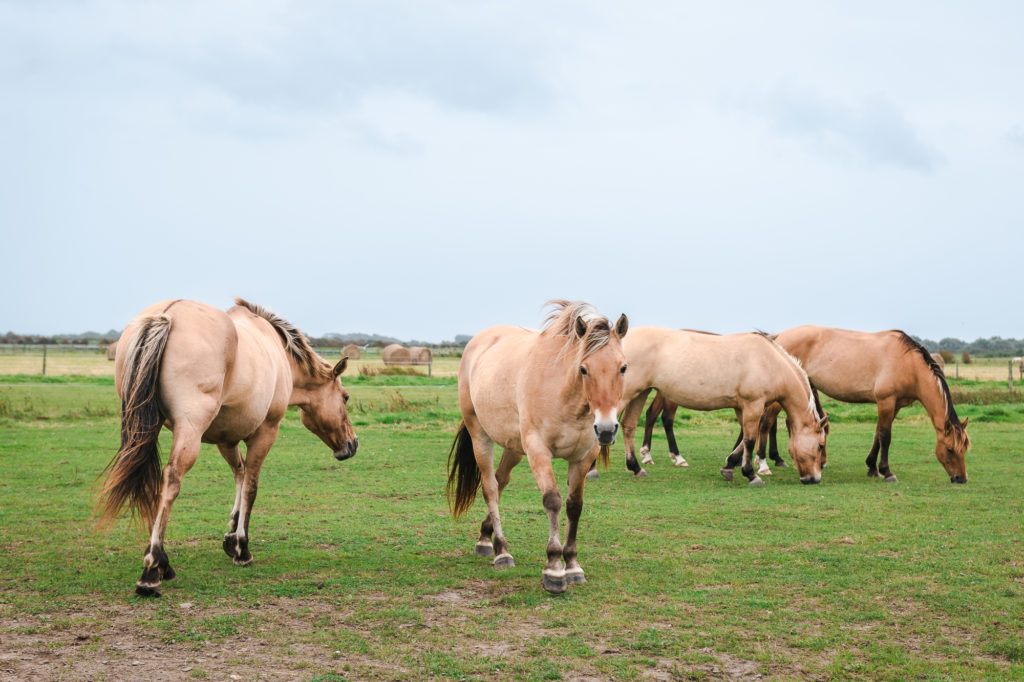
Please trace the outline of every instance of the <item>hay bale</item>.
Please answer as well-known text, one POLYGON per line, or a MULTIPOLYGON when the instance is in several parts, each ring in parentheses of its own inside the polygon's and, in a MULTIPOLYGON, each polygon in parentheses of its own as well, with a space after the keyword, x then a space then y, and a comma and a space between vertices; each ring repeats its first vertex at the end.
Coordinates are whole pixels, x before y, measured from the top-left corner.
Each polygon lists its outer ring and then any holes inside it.
POLYGON ((937 353, 931 353, 931 356, 942 370, 944 373, 945 365, 945 361, 941 354, 937 353))
POLYGON ((409 350, 399 344, 390 344, 383 349, 382 354, 382 358, 385 365, 402 364, 410 364, 410 355, 409 350))
POLYGON ((116 354, 117 345, 117 341, 114 341, 107 345, 106 351, 106 355, 107 359, 112 361, 115 360, 116 354))
POLYGON ((361 350, 357 345, 353 344, 347 344, 341 351, 341 355, 347 357, 352 360, 356 360, 360 359, 361 355, 361 350))
POLYGON ((432 353, 430 349, 425 347, 419 347, 415 346, 409 348, 410 362, 416 364, 431 364, 432 360, 432 353))

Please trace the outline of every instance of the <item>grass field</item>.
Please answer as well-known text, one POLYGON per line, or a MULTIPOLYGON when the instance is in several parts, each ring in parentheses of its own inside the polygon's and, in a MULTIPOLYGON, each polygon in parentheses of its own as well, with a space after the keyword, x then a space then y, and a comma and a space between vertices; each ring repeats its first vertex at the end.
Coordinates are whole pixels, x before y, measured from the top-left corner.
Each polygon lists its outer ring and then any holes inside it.
POLYGON ((105 536, 91 531, 92 484, 118 445, 118 406, 110 377, 6 376, 0 385, 0 679, 569 679, 977 679, 1024 679, 1024 481, 1011 466, 1024 449, 1024 402, 1003 383, 952 382, 961 415, 971 417, 967 486, 953 486, 933 455, 935 436, 920 407, 903 410, 894 428, 891 462, 899 484, 866 479, 864 462, 874 425, 873 409, 825 402, 833 421, 823 485, 801 486, 792 468, 776 470, 762 490, 723 481, 717 471, 736 434, 730 414, 679 412, 676 432, 690 468, 671 468, 661 434, 655 439, 650 479, 634 479, 625 471, 618 443, 611 470, 588 484, 578 548, 589 581, 558 597, 540 589, 547 521, 527 465, 518 466, 502 502, 503 522, 518 566, 499 573, 471 553, 483 512, 482 500, 457 523, 447 513, 444 491, 446 457, 459 419, 453 378, 347 377, 360 451, 342 464, 290 413, 263 472, 251 530, 255 566, 237 569, 219 547, 233 496, 233 481, 215 448, 205 446, 174 508, 166 545, 179 579, 165 584, 159 600, 134 597, 146 535, 126 519, 105 536))

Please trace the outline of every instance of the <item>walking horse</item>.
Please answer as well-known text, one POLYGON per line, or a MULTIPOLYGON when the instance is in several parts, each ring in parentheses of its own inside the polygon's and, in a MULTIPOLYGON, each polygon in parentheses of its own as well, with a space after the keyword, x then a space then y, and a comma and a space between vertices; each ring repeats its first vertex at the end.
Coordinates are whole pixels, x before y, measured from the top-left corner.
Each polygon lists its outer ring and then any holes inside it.
POLYGON ((477 556, 494 556, 493 567, 501 568, 515 565, 500 519, 499 500, 513 469, 525 455, 542 495, 542 504, 550 521, 546 565, 542 572, 542 586, 551 593, 563 593, 569 584, 585 582, 585 574, 577 558, 576 536, 583 503, 585 475, 600 453, 607 467, 608 449, 618 433, 617 410, 627 369, 621 344, 629 326, 625 314, 613 325, 586 302, 550 301, 553 309, 542 332, 511 326, 494 326, 476 335, 466 346, 458 372, 459 403, 463 418, 450 453, 447 490, 453 515, 457 518, 470 508, 481 486, 488 507, 474 551, 477 556), (560 541, 559 518, 563 500, 552 470, 553 458, 568 460, 566 514, 568 521, 564 545, 560 541), (498 468, 494 468, 493 445, 504 448, 498 468))
POLYGON ((116 354, 115 385, 122 402, 121 447, 107 468, 99 505, 101 526, 112 522, 126 505, 148 525, 150 536, 136 590, 141 595, 157 595, 161 581, 176 577, 163 544, 172 504, 180 492, 182 479, 196 461, 201 442, 215 444, 235 475, 236 494, 222 548, 238 566, 253 563, 248 546, 250 517, 256 496, 260 470, 289 405, 299 406, 303 425, 330 447, 338 461, 354 456, 359 445, 346 410, 347 395, 338 378, 348 364, 345 356, 333 367, 314 352, 297 328, 262 307, 236 298, 237 305, 225 312, 201 303, 181 299, 158 303, 141 312, 123 331, 116 354), (163 425, 172 431, 172 448, 166 466, 161 469, 157 440, 163 425), (239 445, 246 444, 244 457, 239 445))

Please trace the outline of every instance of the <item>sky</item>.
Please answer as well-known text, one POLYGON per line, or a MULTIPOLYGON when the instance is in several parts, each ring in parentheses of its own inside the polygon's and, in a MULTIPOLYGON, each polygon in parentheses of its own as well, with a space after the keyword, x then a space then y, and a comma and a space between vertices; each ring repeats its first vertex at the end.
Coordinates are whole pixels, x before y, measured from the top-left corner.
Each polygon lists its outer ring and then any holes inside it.
POLYGON ((236 295, 269 307, 311 335, 359 332, 438 342, 500 323, 539 327, 549 298, 586 299, 612 319, 625 312, 633 324, 703 329, 723 333, 817 324, 870 331, 897 327, 926 338, 1024 337, 1020 308, 1024 215, 1024 5, 1016 2, 522 2, 456 1, 152 2, 0 0, 0 332, 49 334, 120 329, 140 310, 163 299, 188 297, 227 309, 236 295))

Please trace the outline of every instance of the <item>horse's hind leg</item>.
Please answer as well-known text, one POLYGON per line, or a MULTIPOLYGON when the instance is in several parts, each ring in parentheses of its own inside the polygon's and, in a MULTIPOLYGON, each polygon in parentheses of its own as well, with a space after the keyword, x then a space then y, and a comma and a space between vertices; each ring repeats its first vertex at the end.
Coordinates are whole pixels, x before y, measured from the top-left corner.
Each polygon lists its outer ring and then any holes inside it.
POLYGON ((743 439, 742 472, 748 479, 750 485, 763 485, 763 482, 755 472, 752 463, 758 428, 764 410, 763 406, 756 409, 747 409, 743 411, 742 416, 743 439))
MULTIPOLYGON (((510 480, 511 471, 522 459, 524 453, 505 449, 495 474, 495 478, 497 486, 497 496, 499 504, 501 494, 510 480)), ((479 556, 493 556, 495 551, 493 541, 495 520, 499 518, 496 513, 492 515, 490 509, 482 522, 480 538, 474 549, 474 553, 479 556)), ((498 523, 500 528, 500 519, 498 523)))
POLYGON ((182 478, 194 465, 200 448, 201 434, 188 426, 176 424, 173 430, 172 449, 163 473, 161 495, 158 511, 151 529, 150 541, 144 556, 144 569, 136 585, 136 592, 143 596, 157 595, 162 580, 171 580, 177 575, 170 565, 164 546, 165 533, 172 505, 180 491, 182 478))
POLYGON ((233 559, 236 555, 236 547, 237 543, 235 534, 238 528, 244 482, 245 465, 239 444, 235 443, 228 445, 219 444, 218 448, 221 454, 231 468, 234 476, 236 491, 234 503, 229 519, 228 530, 224 537, 223 547, 225 552, 233 559))
POLYGON ((225 535, 223 546, 226 553, 231 556, 234 564, 240 566, 249 565, 254 561, 248 547, 248 533, 251 514, 257 494, 259 474, 263 463, 278 434, 279 423, 275 422, 265 422, 257 430, 255 434, 245 441, 246 449, 241 491, 235 493, 240 503, 234 532, 225 535))
POLYGON ((674 419, 679 406, 673 403, 671 404, 667 403, 665 408, 662 412, 662 424, 666 435, 670 456, 675 466, 680 467, 688 466, 687 462, 680 454, 674 434, 674 419))
POLYGON ((643 439, 640 451, 641 460, 641 464, 646 464, 653 463, 653 459, 650 454, 653 437, 653 433, 658 416, 664 412, 666 406, 666 402, 664 397, 659 391, 645 413, 645 427, 643 439))
MULTIPOLYGON (((777 428, 777 418, 781 408, 780 403, 773 403, 765 409, 760 418, 758 425, 758 440, 757 449, 758 475, 771 475, 765 454, 773 428, 777 428)), ((773 460, 779 461, 777 445, 773 439, 771 444, 775 445, 773 460)))
POLYGON ((651 389, 646 389, 632 399, 628 404, 624 411, 621 423, 625 452, 625 460, 627 468, 637 477, 645 477, 649 474, 640 466, 635 455, 635 434, 639 418, 651 389))

